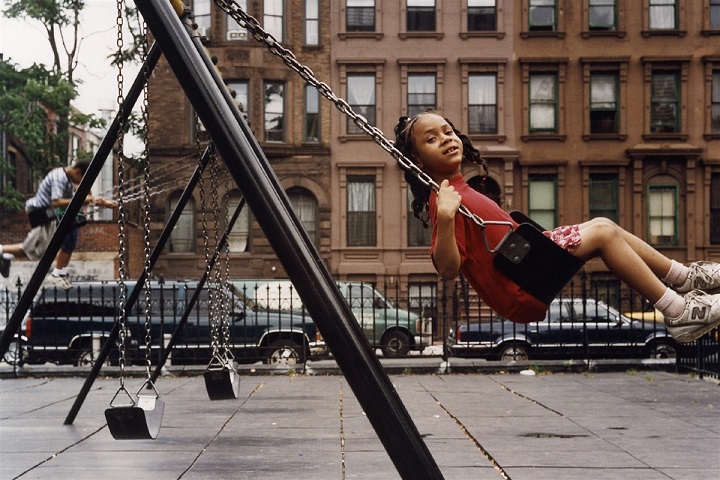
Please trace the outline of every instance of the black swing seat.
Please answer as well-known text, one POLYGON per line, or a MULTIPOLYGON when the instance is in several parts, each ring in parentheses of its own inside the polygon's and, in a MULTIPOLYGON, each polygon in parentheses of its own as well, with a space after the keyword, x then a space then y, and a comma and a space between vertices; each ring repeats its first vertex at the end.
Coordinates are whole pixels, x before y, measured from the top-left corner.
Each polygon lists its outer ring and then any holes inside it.
POLYGON ((211 361, 204 373, 205 384, 208 395, 211 400, 237 399, 239 395, 239 389, 240 377, 237 371, 237 363, 232 359, 221 359, 215 356, 211 361))
POLYGON ((560 247, 542 233, 543 228, 519 211, 514 211, 509 214, 520 225, 509 234, 498 248, 494 260, 494 264, 497 269, 530 294, 546 304, 550 304, 583 266, 585 262, 560 247))
POLYGON ((110 431, 113 437, 118 440, 149 439, 155 439, 159 432, 164 411, 164 404, 155 390, 153 393, 137 393, 138 400, 127 405, 112 406, 105 410, 105 417, 110 431))

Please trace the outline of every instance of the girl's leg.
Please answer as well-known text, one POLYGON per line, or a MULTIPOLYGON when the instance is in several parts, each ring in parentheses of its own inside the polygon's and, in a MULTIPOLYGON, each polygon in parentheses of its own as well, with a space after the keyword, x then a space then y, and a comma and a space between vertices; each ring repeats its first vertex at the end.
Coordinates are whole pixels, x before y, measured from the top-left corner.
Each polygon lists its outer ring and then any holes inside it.
POLYGON ((663 296, 668 287, 659 279, 666 275, 670 269, 671 260, 658 252, 642 240, 621 228, 608 219, 598 218, 579 225, 579 229, 582 241, 575 251, 574 255, 585 260, 597 257, 601 258, 609 269, 613 273, 630 287, 654 304, 663 296))

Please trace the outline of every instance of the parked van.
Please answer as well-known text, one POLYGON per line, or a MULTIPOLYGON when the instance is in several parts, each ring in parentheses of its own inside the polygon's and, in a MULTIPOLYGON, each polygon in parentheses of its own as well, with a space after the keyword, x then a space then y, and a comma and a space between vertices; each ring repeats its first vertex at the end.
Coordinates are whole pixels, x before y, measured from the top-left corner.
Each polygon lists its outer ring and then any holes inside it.
MULTIPOLYGON (((356 319, 360 324, 365 335, 372 348, 380 348, 384 357, 399 357, 407 355, 411 350, 421 350, 432 344, 432 320, 400 308, 384 296, 369 283, 341 281, 336 283, 341 293, 349 305, 356 319)), ((290 280, 264 279, 248 279, 231 282, 242 295, 243 300, 249 305, 254 305, 258 308, 285 311, 292 311, 308 315, 301 299, 290 280)))

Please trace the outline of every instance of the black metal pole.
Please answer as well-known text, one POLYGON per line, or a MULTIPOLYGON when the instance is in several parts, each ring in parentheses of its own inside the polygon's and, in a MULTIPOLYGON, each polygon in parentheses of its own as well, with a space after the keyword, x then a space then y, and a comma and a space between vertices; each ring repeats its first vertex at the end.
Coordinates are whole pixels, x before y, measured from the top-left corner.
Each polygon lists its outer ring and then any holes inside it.
MULTIPOLYGON (((200 179, 201 174, 211 157, 213 150, 209 145, 204 152, 197 167, 180 197, 150 256, 149 263, 152 269, 170 236, 183 210, 200 179)), ((64 422, 65 426, 73 423, 85 399, 110 352, 117 342, 120 330, 120 325, 117 318, 112 329, 96 358, 92 368, 72 406, 64 422)), ((126 301, 126 311, 130 311, 138 299, 142 289, 138 287, 144 284, 147 275, 144 269, 136 282, 136 286, 131 291, 126 301)))
POLYGON ((157 364, 151 378, 152 383, 156 381, 176 344, 179 334, 184 327, 196 303, 207 280, 209 272, 214 266, 221 253, 225 246, 230 233, 245 204, 244 198, 242 198, 226 227, 224 232, 217 245, 214 253, 208 263, 206 270, 198 283, 192 296, 188 302, 181 318, 178 322, 175 328, 170 340, 157 364))
POLYGON ((316 324, 399 473, 406 479, 435 479, 444 478, 388 377, 369 345, 351 311, 300 224, 268 162, 252 135, 246 135, 247 125, 234 104, 229 104, 221 92, 225 85, 217 83, 207 67, 207 53, 196 48, 169 2, 153 0, 135 0, 138 7, 186 94, 206 127, 256 218, 316 324))
POLYGON ((161 54, 160 46, 153 44, 148 53, 145 63, 126 96, 122 111, 116 117, 88 167, 74 195, 49 244, 41 258, 13 312, 0 339, 0 358, 4 355, 13 337, 21 325, 25 313, 31 307, 33 298, 41 286, 56 256, 66 234, 70 231, 73 223, 103 166, 106 158, 111 152, 117 138, 121 123, 125 124, 135 103, 143 90, 145 84, 144 71, 152 71, 161 54))

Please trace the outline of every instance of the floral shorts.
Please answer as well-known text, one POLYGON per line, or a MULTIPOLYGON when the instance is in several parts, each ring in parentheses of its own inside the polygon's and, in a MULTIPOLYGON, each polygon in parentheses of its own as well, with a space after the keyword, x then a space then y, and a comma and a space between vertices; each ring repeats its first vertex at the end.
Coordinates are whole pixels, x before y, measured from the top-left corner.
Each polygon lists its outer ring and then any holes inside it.
POLYGON ((572 254, 577 249, 581 242, 581 239, 578 225, 569 225, 558 227, 550 231, 543 232, 545 236, 549 238, 560 247, 572 254))

